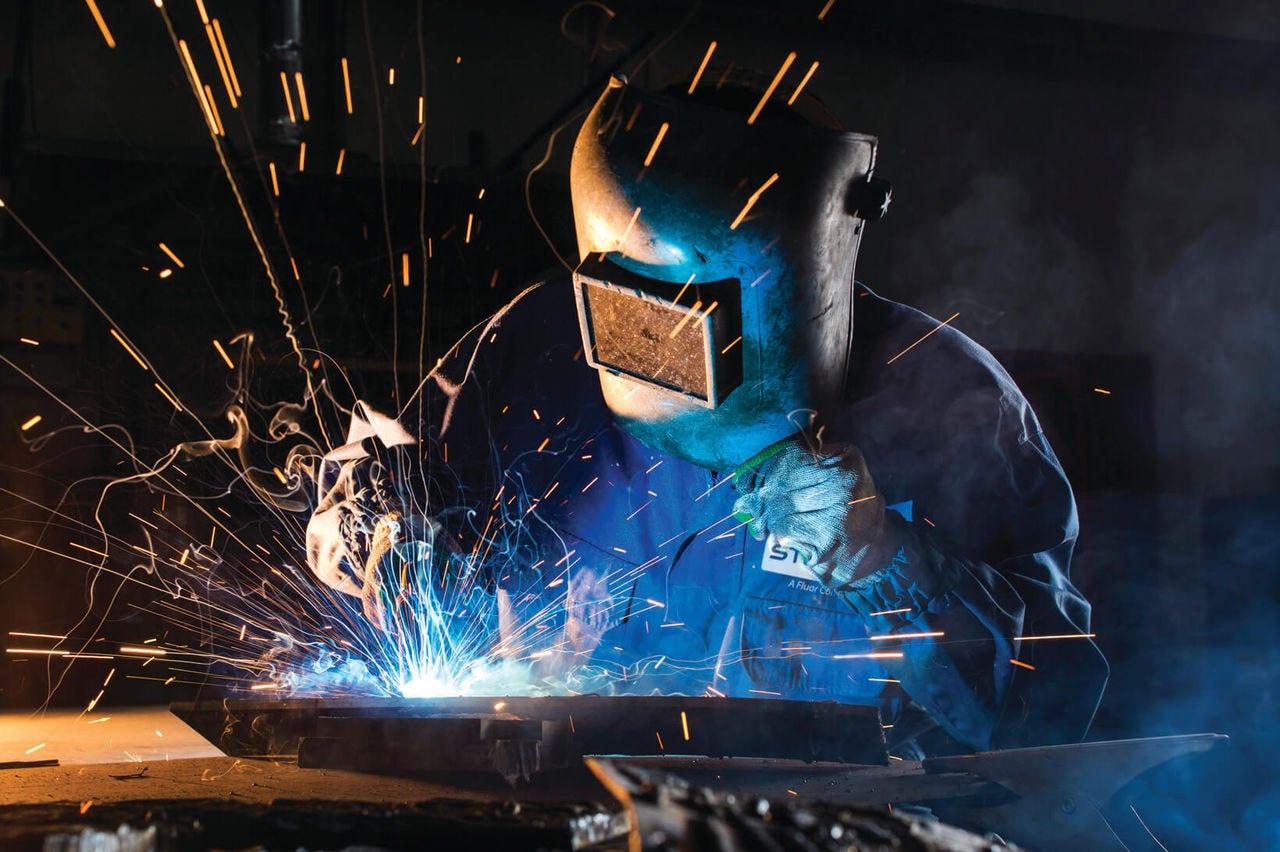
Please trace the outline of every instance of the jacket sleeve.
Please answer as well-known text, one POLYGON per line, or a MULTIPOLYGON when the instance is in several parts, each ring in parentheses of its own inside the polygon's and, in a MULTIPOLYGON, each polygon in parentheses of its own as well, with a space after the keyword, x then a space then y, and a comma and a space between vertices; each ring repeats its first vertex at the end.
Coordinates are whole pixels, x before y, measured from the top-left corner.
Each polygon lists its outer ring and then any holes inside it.
POLYGON ((889 655, 882 661, 912 700, 926 709, 953 738, 979 750, 1079 741, 1087 731, 1108 675, 1105 661, 1090 637, 1090 605, 1069 581, 1068 568, 1078 530, 1075 502, 1068 482, 1023 397, 1014 389, 1010 392, 970 394, 942 412, 950 422, 947 443, 933 463, 932 487, 922 487, 911 521, 889 511, 878 548, 878 566, 834 591, 862 616, 870 636, 904 636, 876 641, 876 651, 889 655))

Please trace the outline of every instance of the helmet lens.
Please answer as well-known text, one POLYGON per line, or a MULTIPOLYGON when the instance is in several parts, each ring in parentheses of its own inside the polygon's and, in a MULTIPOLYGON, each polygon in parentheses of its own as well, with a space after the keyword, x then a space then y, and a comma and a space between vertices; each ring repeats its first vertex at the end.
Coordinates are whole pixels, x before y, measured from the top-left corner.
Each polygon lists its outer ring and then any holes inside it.
POLYGON ((681 395, 712 408, 742 382, 740 290, 736 279, 694 286, 648 279, 594 258, 573 274, 587 361, 595 368, 619 374, 681 395))

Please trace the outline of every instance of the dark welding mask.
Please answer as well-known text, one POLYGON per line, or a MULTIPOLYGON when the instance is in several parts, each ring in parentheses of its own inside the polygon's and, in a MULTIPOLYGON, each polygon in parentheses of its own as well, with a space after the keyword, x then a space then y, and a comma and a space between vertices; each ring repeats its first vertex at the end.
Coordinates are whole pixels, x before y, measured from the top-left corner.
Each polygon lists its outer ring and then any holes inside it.
POLYGON ((573 279, 587 361, 598 370, 605 401, 625 428, 645 444, 715 470, 730 470, 761 449, 820 422, 839 402, 845 385, 853 324, 853 273, 863 221, 881 215, 888 200, 888 186, 871 178, 876 146, 875 138, 775 117, 748 122, 748 113, 641 90, 615 77, 594 106, 577 137, 571 165, 571 192, 581 263, 573 279))

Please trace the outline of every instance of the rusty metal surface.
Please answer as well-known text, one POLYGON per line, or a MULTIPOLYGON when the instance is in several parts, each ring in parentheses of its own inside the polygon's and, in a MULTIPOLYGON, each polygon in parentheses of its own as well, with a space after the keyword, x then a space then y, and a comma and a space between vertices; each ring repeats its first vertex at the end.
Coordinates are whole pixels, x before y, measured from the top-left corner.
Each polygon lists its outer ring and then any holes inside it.
MULTIPOLYGON (((296 755, 304 738, 354 739, 382 752, 384 768, 409 769, 398 749, 420 748, 409 743, 409 738, 460 748, 478 745, 479 728, 467 719, 551 722, 567 729, 572 748, 579 754, 772 758, 874 765, 889 763, 878 712, 873 708, 830 702, 643 696, 570 696, 566 697, 467 697, 434 699, 238 700, 171 705, 171 711, 225 752, 235 756, 296 755), (399 738, 387 733, 399 725, 399 738)), ((377 756, 352 756, 350 767, 377 768, 377 756)), ((448 759, 431 753, 436 762, 448 759)))

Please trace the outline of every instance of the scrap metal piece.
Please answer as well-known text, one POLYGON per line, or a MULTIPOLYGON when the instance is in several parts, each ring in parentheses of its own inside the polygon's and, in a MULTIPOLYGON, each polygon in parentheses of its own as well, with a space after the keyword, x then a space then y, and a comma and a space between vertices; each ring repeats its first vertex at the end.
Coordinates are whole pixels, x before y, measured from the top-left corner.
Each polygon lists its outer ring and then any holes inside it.
POLYGON ((717 793, 654 769, 606 759, 588 759, 588 767, 635 818, 636 830, 629 835, 628 849, 769 850, 798 849, 887 850, 912 850, 916 852, 988 852, 1018 848, 933 820, 877 808, 853 807, 800 799, 748 797, 717 793))

